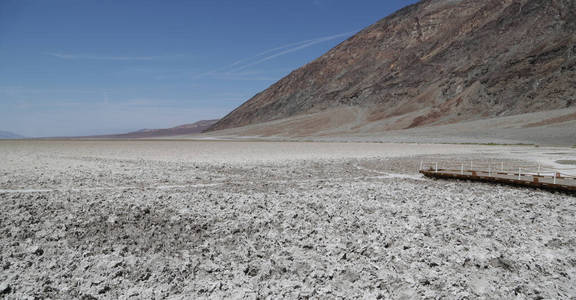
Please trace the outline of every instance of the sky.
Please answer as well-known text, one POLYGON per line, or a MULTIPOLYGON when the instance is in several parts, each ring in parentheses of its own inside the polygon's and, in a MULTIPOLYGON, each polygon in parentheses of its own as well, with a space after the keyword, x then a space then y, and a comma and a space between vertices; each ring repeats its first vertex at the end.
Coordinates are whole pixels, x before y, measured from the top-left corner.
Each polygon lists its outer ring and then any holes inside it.
POLYGON ((364 28, 405 6, 418 1, 410 0, 176 0, 0 0, 0 129, 31 137, 72 136, 128 132, 145 128, 165 128, 207 119, 220 118, 297 68, 311 61, 364 28))

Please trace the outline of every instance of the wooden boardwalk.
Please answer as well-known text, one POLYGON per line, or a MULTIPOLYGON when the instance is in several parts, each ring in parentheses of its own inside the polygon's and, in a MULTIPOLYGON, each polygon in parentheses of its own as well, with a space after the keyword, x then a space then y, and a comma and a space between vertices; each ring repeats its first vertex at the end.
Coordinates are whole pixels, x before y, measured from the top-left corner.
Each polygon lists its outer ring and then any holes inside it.
POLYGON ((426 168, 421 167, 419 172, 427 177, 443 179, 452 179, 476 181, 525 187, 536 188, 551 191, 563 192, 576 195, 576 177, 563 174, 556 172, 540 172, 542 171, 532 172, 524 171, 520 168, 516 171, 496 171, 480 169, 448 168, 439 168, 436 164, 426 168))

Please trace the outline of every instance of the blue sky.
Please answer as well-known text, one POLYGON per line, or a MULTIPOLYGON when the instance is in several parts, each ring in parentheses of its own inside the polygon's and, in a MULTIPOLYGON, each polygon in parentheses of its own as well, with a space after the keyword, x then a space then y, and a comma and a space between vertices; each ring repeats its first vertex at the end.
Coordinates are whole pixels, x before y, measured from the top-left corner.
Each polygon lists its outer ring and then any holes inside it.
POLYGON ((0 130, 6 130, 29 136, 69 136, 121 132, 140 129, 169 127, 204 119, 219 118, 295 69, 311 61, 363 28, 405 6, 417 2, 413 0, 368 0, 362 1, 330 0, 188 0, 0 0, 0 130))

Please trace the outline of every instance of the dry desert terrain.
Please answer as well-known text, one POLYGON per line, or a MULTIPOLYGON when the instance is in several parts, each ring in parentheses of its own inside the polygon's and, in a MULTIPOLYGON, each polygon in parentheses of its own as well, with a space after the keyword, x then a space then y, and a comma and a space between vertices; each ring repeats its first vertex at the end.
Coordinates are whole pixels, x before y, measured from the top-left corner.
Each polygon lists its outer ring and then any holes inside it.
POLYGON ((576 197, 528 189, 468 182, 430 180, 416 173, 421 160, 467 161, 540 162, 553 167, 569 167, 556 161, 574 159, 576 149, 548 147, 414 144, 199 141, 1 141, 0 152, 0 299, 179 299, 220 298, 252 299, 263 298, 381 298, 408 299, 431 298, 567 299, 576 297, 576 197))

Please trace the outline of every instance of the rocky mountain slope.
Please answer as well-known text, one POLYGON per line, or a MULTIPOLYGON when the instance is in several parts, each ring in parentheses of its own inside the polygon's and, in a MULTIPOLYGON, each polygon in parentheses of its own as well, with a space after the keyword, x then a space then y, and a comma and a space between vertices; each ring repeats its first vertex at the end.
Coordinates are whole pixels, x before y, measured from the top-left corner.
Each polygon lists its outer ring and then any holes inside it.
MULTIPOLYGON (((281 120, 296 120, 277 127, 268 126, 266 134, 277 134, 291 124, 299 129, 291 135, 312 135, 337 128, 341 133, 378 132, 448 124, 550 110, 576 107, 576 0, 425 0, 405 8, 363 30, 312 62, 298 69, 243 104, 211 127, 211 131, 281 120)), ((542 121, 552 123, 576 120, 576 114, 572 114, 542 121)))
POLYGON ((22 136, 11 132, 5 131, 1 131, 0 129, 0 139, 18 139, 25 138, 22 136))
POLYGON ((133 132, 122 134, 110 135, 98 136, 98 138, 150 138, 165 137, 181 135, 196 134, 200 133, 207 129, 218 121, 217 119, 213 120, 202 120, 194 123, 163 129, 145 129, 133 132))

